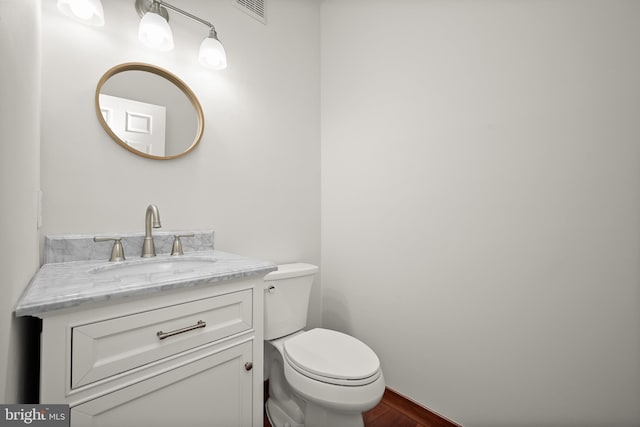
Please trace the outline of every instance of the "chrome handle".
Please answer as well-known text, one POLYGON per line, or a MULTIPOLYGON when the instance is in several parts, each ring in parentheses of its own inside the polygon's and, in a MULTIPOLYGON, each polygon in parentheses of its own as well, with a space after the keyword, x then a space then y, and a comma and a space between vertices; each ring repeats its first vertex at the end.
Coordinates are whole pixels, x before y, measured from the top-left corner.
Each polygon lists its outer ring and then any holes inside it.
POLYGON ((94 242, 114 241, 109 261, 124 261, 125 259, 124 251, 120 236, 97 236, 93 238, 94 242))
POLYGON ((272 285, 267 288, 267 292, 271 294, 275 293, 276 289, 277 288, 273 285, 272 285))
POLYGON ((206 327, 206 322, 200 320, 194 325, 188 326, 183 328, 168 332, 158 331, 156 336, 161 340, 183 333, 197 329, 206 327))

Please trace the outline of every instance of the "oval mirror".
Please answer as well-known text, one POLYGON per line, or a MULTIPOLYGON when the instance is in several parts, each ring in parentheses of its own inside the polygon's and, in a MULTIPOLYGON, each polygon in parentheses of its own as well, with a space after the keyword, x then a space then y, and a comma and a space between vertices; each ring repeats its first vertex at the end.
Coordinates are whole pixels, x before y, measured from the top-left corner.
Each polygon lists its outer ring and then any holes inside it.
POLYGON ((201 105, 192 90, 181 80, 170 72, 152 65, 140 63, 125 63, 113 67, 104 74, 98 83, 95 96, 95 107, 98 118, 102 126, 115 142, 131 152, 147 158, 165 160, 176 158, 184 155, 193 150, 200 141, 204 130, 204 117, 201 105))

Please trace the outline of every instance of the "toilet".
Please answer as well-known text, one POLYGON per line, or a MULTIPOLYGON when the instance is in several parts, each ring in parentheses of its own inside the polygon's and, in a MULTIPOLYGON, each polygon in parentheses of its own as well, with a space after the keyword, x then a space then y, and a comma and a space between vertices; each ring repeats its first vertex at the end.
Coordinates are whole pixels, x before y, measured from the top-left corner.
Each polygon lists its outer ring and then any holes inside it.
POLYGON ((385 388, 385 384, 378 357, 367 345, 355 338, 337 331, 320 328, 305 331, 309 298, 314 277, 318 270, 318 266, 302 263, 279 265, 278 270, 265 275, 264 320, 265 326, 264 337, 266 345, 266 365, 269 377, 269 397, 266 404, 267 415, 273 427, 325 427, 330 426, 351 427, 363 427, 362 413, 372 408, 380 402, 385 388))

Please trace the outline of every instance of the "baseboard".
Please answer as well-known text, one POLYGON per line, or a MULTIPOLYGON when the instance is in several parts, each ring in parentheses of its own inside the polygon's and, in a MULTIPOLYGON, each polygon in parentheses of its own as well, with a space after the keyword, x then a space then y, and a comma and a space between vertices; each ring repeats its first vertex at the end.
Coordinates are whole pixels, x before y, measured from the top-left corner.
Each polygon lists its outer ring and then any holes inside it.
POLYGON ((434 412, 392 389, 387 386, 383 396, 382 402, 390 407, 415 421, 419 424, 434 427, 463 427, 458 424, 434 412))

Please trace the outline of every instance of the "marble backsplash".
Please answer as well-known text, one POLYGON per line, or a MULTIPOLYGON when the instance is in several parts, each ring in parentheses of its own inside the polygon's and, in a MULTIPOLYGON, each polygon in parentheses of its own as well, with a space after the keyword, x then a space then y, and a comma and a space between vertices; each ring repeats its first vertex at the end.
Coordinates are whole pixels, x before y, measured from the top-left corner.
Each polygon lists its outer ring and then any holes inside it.
MULTIPOLYGON (((53 263, 94 260, 109 260, 113 243, 112 241, 100 242, 93 242, 94 235, 51 235, 45 237, 44 248, 44 264, 53 263)), ((194 237, 182 237, 181 242, 185 254, 189 252, 214 250, 214 232, 210 230, 195 230, 193 231, 154 231, 153 235, 157 254, 170 254, 175 235, 193 233, 194 237)), ((120 236, 124 248, 125 258, 130 259, 140 257, 145 233, 139 233, 132 233, 100 234, 100 236, 120 236)))

